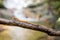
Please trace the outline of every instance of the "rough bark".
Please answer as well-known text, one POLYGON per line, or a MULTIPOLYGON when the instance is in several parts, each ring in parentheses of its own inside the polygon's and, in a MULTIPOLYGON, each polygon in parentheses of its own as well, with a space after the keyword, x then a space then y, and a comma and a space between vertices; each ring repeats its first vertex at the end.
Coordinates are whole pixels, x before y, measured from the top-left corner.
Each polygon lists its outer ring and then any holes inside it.
POLYGON ((60 31, 56 31, 50 28, 48 28, 42 25, 33 24, 28 22, 22 21, 10 20, 4 19, 0 19, 0 24, 8 25, 19 26, 21 27, 30 29, 39 31, 47 33, 48 35, 55 36, 60 36, 60 31))

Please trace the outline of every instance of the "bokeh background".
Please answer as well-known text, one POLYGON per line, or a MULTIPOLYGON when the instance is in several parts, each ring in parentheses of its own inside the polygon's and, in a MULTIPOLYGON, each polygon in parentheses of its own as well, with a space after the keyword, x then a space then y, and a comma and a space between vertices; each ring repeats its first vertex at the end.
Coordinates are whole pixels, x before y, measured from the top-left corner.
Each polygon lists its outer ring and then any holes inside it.
MULTIPOLYGON (((55 24, 51 23, 52 25, 47 24, 50 26, 56 30, 60 30, 60 0, 45 0, 45 3, 50 5, 44 5, 51 8, 52 8, 51 11, 53 10, 54 14, 56 15, 53 19, 56 17, 57 17, 56 23, 55 24), (53 27, 53 26, 54 26, 55 27, 53 27)), ((2 18, 11 19, 13 16, 10 11, 6 10, 6 9, 3 5, 3 1, 5 0, 0 0, 0 18, 2 18), (9 13, 9 14, 8 15, 8 13, 9 13)), ((56 37, 52 40, 60 40, 60 37, 56 37)), ((42 22, 39 24, 48 25, 46 24, 43 22, 42 22)), ((43 7, 40 7, 44 10, 43 8, 45 6, 40 5, 43 7)), ((34 3, 35 6, 37 3, 34 3)), ((42 13, 40 11, 37 12, 42 13)), ((39 6, 38 9, 40 8, 39 6)), ((36 9, 38 8, 34 8, 36 9)), ((42 4, 43 4, 43 3, 42 2, 42 4)), ((37 11, 38 10, 36 10, 36 11, 37 11)), ((43 13, 43 15, 44 15, 44 14, 43 13)))

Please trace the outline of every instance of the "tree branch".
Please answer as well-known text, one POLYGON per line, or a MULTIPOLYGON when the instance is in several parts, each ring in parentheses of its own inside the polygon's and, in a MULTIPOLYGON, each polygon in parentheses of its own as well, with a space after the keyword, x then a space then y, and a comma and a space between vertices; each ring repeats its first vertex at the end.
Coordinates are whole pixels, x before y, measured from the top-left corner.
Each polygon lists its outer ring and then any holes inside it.
POLYGON ((47 33, 48 35, 55 36, 60 36, 60 31, 56 31, 50 28, 45 27, 45 26, 34 24, 28 22, 20 21, 12 20, 0 19, 0 24, 10 25, 24 27, 22 28, 26 28, 39 31, 47 33))

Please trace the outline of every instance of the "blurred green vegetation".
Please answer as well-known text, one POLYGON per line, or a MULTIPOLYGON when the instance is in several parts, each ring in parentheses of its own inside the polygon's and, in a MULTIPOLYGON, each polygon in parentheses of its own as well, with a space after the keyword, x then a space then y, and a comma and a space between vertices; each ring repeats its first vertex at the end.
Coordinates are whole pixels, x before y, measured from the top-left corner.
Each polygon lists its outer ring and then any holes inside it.
POLYGON ((3 0, 0 0, 0 8, 4 8, 3 4, 3 0))
MULTIPOLYGON (((47 0, 44 2, 51 2, 52 5, 55 10, 58 10, 56 11, 60 14, 60 0, 47 0)), ((3 0, 0 0, 0 8, 4 8, 3 4, 3 0)), ((60 15, 59 15, 59 16, 60 16, 60 15)))
MULTIPOLYGON (((46 2, 51 1, 54 8, 56 9, 60 9, 60 0, 51 0, 53 1, 49 0, 46 2)), ((3 6, 2 3, 3 5, 3 0, 0 0, 0 8, 3 8, 3 6)))
MULTIPOLYGON (((49 0, 46 2, 51 1, 52 4, 54 8, 60 10, 60 0, 49 0)), ((0 0, 0 8, 4 8, 3 4, 3 0, 0 0)))
MULTIPOLYGON (((47 0, 44 2, 51 2, 52 5, 55 10, 58 10, 56 11, 60 14, 60 0, 47 0)), ((3 4, 3 0, 0 0, 0 8, 4 8, 3 4)), ((60 20, 59 21, 60 23, 60 20)), ((59 15, 59 16, 60 16, 60 15, 59 15)))
POLYGON ((53 2, 52 3, 52 4, 55 10, 57 10, 60 14, 60 0, 58 0, 53 2))

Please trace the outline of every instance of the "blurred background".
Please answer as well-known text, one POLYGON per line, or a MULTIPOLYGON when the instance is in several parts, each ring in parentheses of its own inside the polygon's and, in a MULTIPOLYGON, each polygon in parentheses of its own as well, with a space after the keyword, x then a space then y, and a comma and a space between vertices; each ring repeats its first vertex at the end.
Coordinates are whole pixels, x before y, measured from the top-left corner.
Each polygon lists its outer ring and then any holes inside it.
MULTIPOLYGON (((44 2, 43 1, 40 1, 41 3, 40 3, 40 6, 37 5, 38 3, 36 2, 33 5, 36 5, 37 7, 33 7, 31 8, 32 11, 30 13, 32 13, 32 12, 35 13, 35 14, 32 14, 35 15, 37 13, 39 17, 36 18, 39 19, 41 22, 38 23, 38 24, 41 24, 52 28, 56 30, 60 30, 60 0, 44 0, 44 2), (46 18, 48 18, 46 19, 46 18), (49 19, 47 20, 47 19, 49 19), (40 19, 39 18, 40 18, 40 19), (46 19, 46 20, 45 19, 46 19), (42 20, 42 21, 41 20, 42 20), (45 20, 45 21, 44 20, 45 20)), ((12 19, 13 16, 12 13, 3 6, 3 2, 4 0, 0 0, 0 18, 12 19), (8 14, 8 13, 10 13, 8 14)), ((56 37, 53 40, 60 40, 60 37, 56 37)), ((27 9, 28 11, 29 9, 27 9)), ((26 9, 25 9, 26 10, 26 9)), ((26 12, 26 11, 25 11, 26 12)), ((29 12, 28 13, 29 13, 29 12)))

